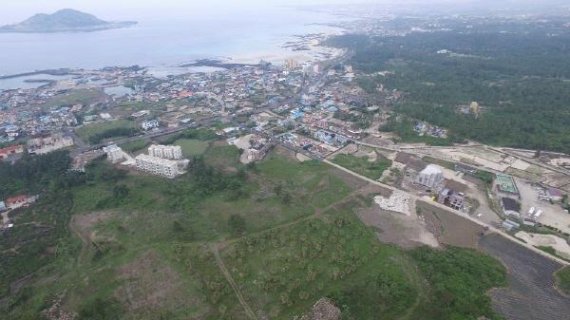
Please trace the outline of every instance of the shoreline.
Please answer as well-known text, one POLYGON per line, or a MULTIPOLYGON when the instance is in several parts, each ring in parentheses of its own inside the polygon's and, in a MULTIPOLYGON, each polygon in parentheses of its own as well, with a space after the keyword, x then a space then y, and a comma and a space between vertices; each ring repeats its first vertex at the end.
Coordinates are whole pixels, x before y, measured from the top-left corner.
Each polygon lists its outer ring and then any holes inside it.
MULTIPOLYGON (((279 65, 289 59, 299 60, 299 62, 314 63, 339 58, 345 54, 344 50, 330 47, 323 45, 328 38, 343 34, 347 31, 338 27, 332 27, 336 30, 328 30, 323 32, 291 35, 289 40, 282 43, 275 49, 266 51, 237 55, 230 57, 210 57, 198 59, 190 62, 175 64, 168 66, 153 65, 143 66, 144 69, 161 68, 180 68, 207 67, 227 69, 232 69, 258 65, 262 61, 268 62, 279 65)), ((84 68, 65 68, 47 69, 12 74, 0 75, 0 81, 39 75, 59 76, 78 75, 80 71, 84 71, 84 68)), ((128 68, 133 66, 106 66, 90 70, 93 71, 102 70, 110 68, 128 68)))

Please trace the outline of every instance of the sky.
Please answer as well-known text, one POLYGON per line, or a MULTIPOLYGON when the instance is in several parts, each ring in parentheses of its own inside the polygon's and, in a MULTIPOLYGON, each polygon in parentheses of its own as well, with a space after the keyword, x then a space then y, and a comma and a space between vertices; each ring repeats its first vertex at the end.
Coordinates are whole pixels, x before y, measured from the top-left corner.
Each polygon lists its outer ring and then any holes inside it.
MULTIPOLYGON (((0 0, 0 24, 15 23, 25 19, 36 13, 50 13, 65 8, 70 8, 94 14, 103 19, 110 20, 135 20, 150 17, 157 14, 176 12, 180 14, 186 13, 192 15, 202 12, 212 13, 213 11, 228 12, 248 8, 259 8, 282 5, 339 4, 350 2, 350 0, 0 0)), ((373 2, 376 0, 358 0, 361 1, 373 2)))
POLYGON ((37 13, 50 13, 65 8, 71 8, 91 13, 105 20, 138 20, 151 19, 159 17, 176 16, 182 16, 203 18, 210 15, 237 14, 242 10, 262 10, 273 6, 292 5, 338 4, 376 3, 380 4, 385 3, 395 4, 416 3, 428 8, 432 4, 466 5, 475 4, 479 7, 499 3, 508 6, 518 7, 523 3, 543 4, 555 2, 564 3, 569 0, 0 0, 0 25, 19 22, 37 13))

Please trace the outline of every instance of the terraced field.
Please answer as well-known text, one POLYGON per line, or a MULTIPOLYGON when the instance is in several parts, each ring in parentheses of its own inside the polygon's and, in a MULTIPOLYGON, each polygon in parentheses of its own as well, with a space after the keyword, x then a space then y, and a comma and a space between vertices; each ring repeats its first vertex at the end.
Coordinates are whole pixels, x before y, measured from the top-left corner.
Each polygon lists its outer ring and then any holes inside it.
POLYGON ((554 287, 555 280, 553 274, 563 266, 549 259, 548 259, 496 234, 490 234, 481 238, 479 245, 482 250, 502 261, 508 271, 508 287, 495 289, 490 292, 493 302, 493 308, 507 319, 518 320, 541 320, 562 319, 560 315, 570 316, 570 298, 563 296, 554 287))

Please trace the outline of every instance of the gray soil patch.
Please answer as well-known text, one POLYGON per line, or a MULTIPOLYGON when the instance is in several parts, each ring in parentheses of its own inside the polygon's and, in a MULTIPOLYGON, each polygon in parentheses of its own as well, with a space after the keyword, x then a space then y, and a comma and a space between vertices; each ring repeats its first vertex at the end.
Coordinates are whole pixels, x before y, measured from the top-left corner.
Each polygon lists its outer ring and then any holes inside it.
POLYGON ((493 308, 507 319, 511 320, 537 320, 568 319, 570 312, 570 298, 563 296, 554 288, 555 280, 553 274, 563 266, 560 264, 531 251, 524 247, 497 234, 490 234, 481 238, 479 245, 482 250, 500 260, 508 270, 508 288, 496 288, 489 293, 492 299, 493 308))

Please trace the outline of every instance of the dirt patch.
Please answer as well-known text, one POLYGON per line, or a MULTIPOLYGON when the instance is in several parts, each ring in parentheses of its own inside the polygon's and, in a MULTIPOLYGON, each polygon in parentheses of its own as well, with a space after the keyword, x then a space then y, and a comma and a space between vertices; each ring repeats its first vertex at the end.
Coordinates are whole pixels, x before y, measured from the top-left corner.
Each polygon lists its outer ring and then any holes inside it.
POLYGON ((303 154, 299 153, 296 154, 296 159, 300 162, 304 162, 309 161, 312 159, 307 156, 303 154))
POLYGON ((340 309, 336 307, 332 301, 326 298, 322 298, 313 305, 312 310, 307 314, 302 317, 301 316, 301 320, 341 320, 341 313, 340 309))
POLYGON ((439 244, 436 238, 427 228, 425 222, 416 214, 405 215, 400 213, 381 210, 376 203, 369 208, 363 208, 357 211, 358 216, 364 224, 375 229, 379 240, 385 243, 395 244, 405 248, 412 248, 426 245, 438 248, 439 244))
POLYGON ((515 236, 534 246, 541 247, 552 247, 556 252, 556 254, 566 259, 570 259, 570 246, 567 241, 559 237, 553 235, 541 234, 528 233, 523 231, 519 231, 515 236))
POLYGON ((80 215, 74 215, 70 222, 70 227, 81 239, 85 243, 90 243, 94 241, 96 236, 93 230, 95 226, 112 218, 113 213, 108 211, 102 211, 100 212, 93 212, 88 214, 80 215))
POLYGON ((116 290, 115 295, 126 307, 130 311, 136 313, 151 313, 164 308, 172 310, 192 302, 185 293, 183 284, 178 273, 170 267, 164 264, 161 257, 155 251, 149 251, 139 257, 130 263, 120 267, 117 271, 118 277, 124 284, 116 290))
POLYGON ((511 320, 536 320, 567 319, 570 312, 570 298, 562 296, 554 287, 555 280, 553 274, 563 266, 555 262, 497 234, 489 234, 481 238, 479 245, 482 250, 500 260, 508 270, 508 287, 494 289, 488 294, 492 297, 493 308, 507 319, 511 320))
POLYGON ((432 205, 424 201, 419 200, 416 204, 419 214, 424 217, 428 230, 437 238, 440 243, 467 248, 477 248, 480 236, 485 232, 485 228, 469 220, 459 216, 446 210, 432 205))

